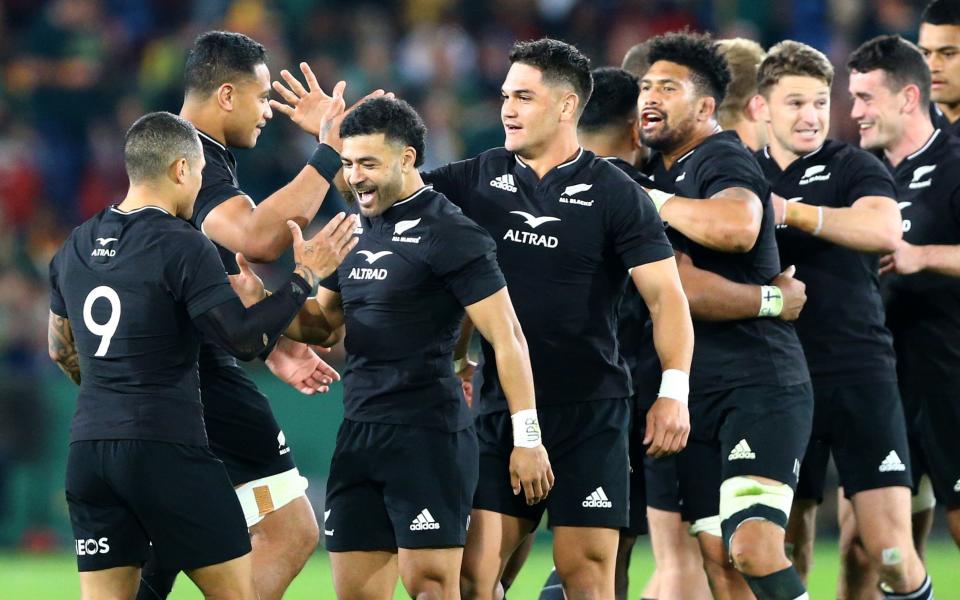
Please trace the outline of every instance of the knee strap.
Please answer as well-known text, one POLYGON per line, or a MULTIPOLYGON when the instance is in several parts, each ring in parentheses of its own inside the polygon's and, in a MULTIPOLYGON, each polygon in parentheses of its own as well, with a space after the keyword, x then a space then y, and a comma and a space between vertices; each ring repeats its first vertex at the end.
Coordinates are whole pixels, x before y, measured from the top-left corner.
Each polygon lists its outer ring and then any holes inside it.
POLYGON ((766 484, 747 477, 734 477, 722 482, 720 490, 720 509, 721 527, 724 541, 728 548, 732 537, 739 526, 746 521, 756 519, 767 520, 785 529, 791 508, 794 492, 788 484, 766 484))

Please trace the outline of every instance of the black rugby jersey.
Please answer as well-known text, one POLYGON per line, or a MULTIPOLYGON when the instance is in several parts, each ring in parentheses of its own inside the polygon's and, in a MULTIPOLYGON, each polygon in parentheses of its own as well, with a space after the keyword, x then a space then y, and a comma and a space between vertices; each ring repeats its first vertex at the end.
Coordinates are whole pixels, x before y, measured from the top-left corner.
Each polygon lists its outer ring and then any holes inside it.
MULTIPOLYGON (((955 394, 960 386, 960 279, 928 271, 922 271, 911 276, 887 275, 883 278, 887 300, 887 324, 893 334, 897 358, 898 376, 903 387, 915 393, 955 394)), ((903 220, 904 240, 914 245, 960 245, 960 140, 937 129, 929 141, 919 150, 905 159, 895 168, 886 163, 896 181, 898 202, 903 220)))
POLYGON ((71 430, 71 440, 140 439, 199 445, 206 445, 197 363, 201 335, 190 319, 235 298, 213 244, 188 223, 159 208, 149 206, 125 213, 114 207, 107 208, 74 230, 50 264, 51 311, 70 320, 80 361, 81 384, 71 430))
POLYGON ((930 115, 933 126, 940 129, 945 133, 955 136, 960 135, 960 119, 953 123, 951 123, 944 113, 939 108, 936 103, 932 102, 930 104, 930 115))
MULTIPOLYGON (((812 378, 819 384, 835 385, 896 380, 892 337, 886 326, 878 272, 879 255, 852 250, 790 227, 777 228, 777 240, 782 265, 796 265, 798 278, 806 284, 807 301, 795 325, 802 344, 812 378)), ((827 139, 821 148, 795 160, 783 171, 765 149, 755 154, 774 192, 789 202, 801 201, 808 204, 833 208, 847 208, 863 196, 897 197, 892 178, 878 159, 869 153, 846 143, 827 139)))
MULTIPOLYGON (((625 291, 619 306, 619 317, 617 335, 621 348, 621 352, 629 367, 634 387, 634 393, 648 395, 651 390, 655 393, 660 381, 660 363, 653 341, 653 333, 649 310, 632 279, 627 279, 625 291)), ((653 182, 632 164, 618 157, 604 157, 636 182, 646 187, 654 187, 653 182)))
POLYGON ((430 186, 425 186, 409 197, 398 202, 377 217, 361 217, 358 244, 333 274, 320 284, 341 295, 345 319, 347 362, 344 374, 344 418, 355 421, 399 424, 437 428, 450 432, 462 430, 472 423, 471 413, 463 399, 460 382, 453 370, 453 352, 464 314, 464 307, 485 299, 506 286, 496 260, 495 245, 488 234, 430 186))
MULTIPOLYGON (((708 198, 725 189, 740 187, 753 191, 763 203, 763 219, 755 246, 747 253, 726 253, 707 248, 670 229, 671 239, 680 250, 688 254, 697 267, 719 274, 731 281, 756 285, 768 285, 781 271, 775 236, 773 208, 769 198, 769 187, 756 160, 733 131, 724 131, 709 136, 699 145, 677 160, 669 171, 665 170, 661 154, 655 153, 644 169, 659 189, 689 198, 708 198)), ((698 394, 751 385, 792 385, 808 381, 809 377, 801 346, 792 325, 779 319, 754 318, 737 321, 694 321, 695 344, 691 377, 691 392, 698 394)))
MULTIPOLYGON (((489 232, 497 244, 498 259, 528 343, 539 406, 593 400, 629 397, 632 393, 630 377, 616 337, 618 307, 630 268, 674 256, 653 204, 640 187, 614 165, 582 149, 570 160, 552 169, 541 179, 513 153, 500 147, 428 173, 423 177, 464 210, 464 214, 489 232)), ((494 357, 488 344, 484 343, 484 381, 481 393, 481 412, 501 411, 507 408, 495 371, 494 357)))

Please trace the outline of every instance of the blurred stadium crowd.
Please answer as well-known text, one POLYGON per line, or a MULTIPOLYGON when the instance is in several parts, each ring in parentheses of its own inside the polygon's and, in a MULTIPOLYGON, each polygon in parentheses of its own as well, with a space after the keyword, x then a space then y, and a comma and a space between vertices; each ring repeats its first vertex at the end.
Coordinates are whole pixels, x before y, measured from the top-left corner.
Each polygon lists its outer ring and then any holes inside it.
MULTIPOLYGON (((626 49, 649 36, 686 26, 712 32, 718 38, 746 36, 767 47, 783 39, 795 39, 824 50, 838 68, 834 102, 834 137, 854 141, 842 64, 853 47, 876 34, 899 33, 914 40, 922 0, 86 0, 3 0, 0 4, 0 522, 4 518, 4 484, 13 465, 38 459, 46 442, 41 380, 56 370, 46 356, 47 261, 71 228, 103 207, 121 199, 126 186, 121 150, 124 131, 137 117, 151 110, 179 111, 182 98, 181 74, 187 48, 202 30, 223 29, 246 33, 268 47, 272 77, 305 59, 325 87, 346 79, 348 103, 377 86, 394 92, 416 106, 428 126, 426 169, 503 144, 499 115, 499 87, 507 67, 506 56, 513 41, 550 35, 577 45, 596 65, 619 65, 626 49)), ((299 170, 313 143, 280 118, 265 130, 255 150, 237 154, 246 190, 257 200, 281 186, 299 170)))

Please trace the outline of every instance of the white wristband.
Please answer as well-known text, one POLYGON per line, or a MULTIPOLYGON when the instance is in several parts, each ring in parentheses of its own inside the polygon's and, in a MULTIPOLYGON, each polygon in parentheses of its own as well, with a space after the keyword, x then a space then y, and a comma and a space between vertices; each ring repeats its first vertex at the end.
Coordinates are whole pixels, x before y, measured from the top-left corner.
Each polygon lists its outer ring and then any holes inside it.
POLYGON ((651 198, 658 212, 659 213, 666 202, 675 196, 675 194, 664 192, 663 191, 651 188, 646 190, 648 194, 651 198))
POLYGON ((761 298, 761 303, 758 317, 777 317, 781 314, 783 306, 783 298, 781 290, 778 286, 760 286, 761 298))
POLYGON ((533 448, 542 444, 541 432, 536 409, 523 409, 511 415, 514 443, 514 447, 533 448))
POLYGON ((666 397, 674 399, 686 405, 688 403, 689 389, 689 374, 678 369, 668 369, 662 372, 661 386, 658 393, 658 397, 666 397))

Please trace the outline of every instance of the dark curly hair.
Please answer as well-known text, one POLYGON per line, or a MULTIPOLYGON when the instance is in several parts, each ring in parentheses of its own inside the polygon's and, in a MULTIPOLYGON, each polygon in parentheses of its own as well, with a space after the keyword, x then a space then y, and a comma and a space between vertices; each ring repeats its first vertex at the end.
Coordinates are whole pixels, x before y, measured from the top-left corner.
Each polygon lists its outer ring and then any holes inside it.
POLYGON ((920 22, 935 25, 960 25, 960 5, 954 0, 932 0, 922 12, 920 22))
POLYGON ((847 63, 848 70, 864 73, 878 69, 884 70, 887 88, 896 93, 907 85, 914 84, 919 88, 921 106, 929 105, 931 86, 931 73, 919 49, 914 45, 898 35, 885 35, 876 37, 864 43, 851 54, 847 63))
POLYGON ((198 36, 188 54, 184 71, 185 91, 208 95, 225 83, 238 76, 252 76, 257 65, 266 63, 267 55, 264 46, 244 34, 220 31, 209 31, 198 36))
POLYGON ((685 30, 678 32, 672 32, 652 38, 649 42, 647 61, 650 66, 661 60, 685 66, 691 71, 693 82, 703 96, 710 96, 714 98, 718 107, 723 102, 731 77, 727 63, 717 48, 714 41, 709 34, 700 34, 685 30))
POLYGON ((639 94, 639 86, 637 78, 623 69, 612 67, 602 67, 592 71, 594 86, 594 91, 581 116, 578 125, 580 129, 590 131, 604 128, 613 125, 622 125, 631 118, 637 117, 637 102, 639 94))
POLYGON ((544 38, 534 41, 516 42, 509 55, 510 64, 519 63, 534 67, 541 70, 544 81, 570 85, 580 99, 580 112, 586 106, 592 94, 593 84, 590 69, 590 60, 574 46, 565 42, 549 38, 544 38))
POLYGON ((409 103, 400 99, 377 97, 365 101, 347 115, 340 126, 340 138, 383 133, 386 139, 413 148, 416 153, 414 167, 422 166, 424 159, 426 128, 420 116, 409 103))

